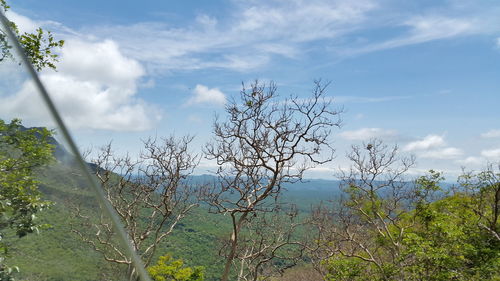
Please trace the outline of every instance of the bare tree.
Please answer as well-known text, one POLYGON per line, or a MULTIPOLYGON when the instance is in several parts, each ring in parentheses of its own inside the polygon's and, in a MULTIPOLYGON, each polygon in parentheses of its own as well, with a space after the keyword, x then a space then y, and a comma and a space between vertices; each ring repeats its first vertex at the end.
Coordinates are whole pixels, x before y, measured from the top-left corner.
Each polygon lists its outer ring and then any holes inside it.
MULTIPOLYGON (((297 209, 293 205, 284 210, 280 207, 271 212, 266 212, 252 215, 247 219, 245 232, 240 235, 240 239, 237 248, 233 263, 237 269, 238 279, 246 281, 267 280, 272 277, 282 276, 285 270, 294 266, 302 259, 305 247, 300 235, 300 231, 304 231, 304 227, 307 223, 299 218, 297 209)), ((230 249, 231 244, 228 240, 224 247, 221 250, 220 255, 227 257, 226 251, 230 249)))
POLYGON ((256 82, 248 89, 243 86, 239 99, 231 101, 226 107, 227 119, 222 121, 217 118, 214 123, 214 141, 206 145, 205 151, 208 159, 216 160, 218 167, 218 180, 207 200, 211 206, 211 211, 229 215, 232 223, 232 231, 223 274, 221 280, 227 281, 233 261, 236 257, 241 231, 247 226, 250 215, 261 212, 272 212, 276 205, 271 198, 277 198, 284 183, 301 180, 305 171, 317 165, 331 161, 334 151, 330 145, 331 128, 340 126, 339 111, 332 108, 329 100, 324 97, 326 87, 317 80, 311 96, 308 100, 294 97, 279 101, 274 82, 267 85, 256 82))
POLYGON ((390 147, 375 139, 361 146, 353 145, 351 151, 347 156, 351 163, 351 167, 345 171, 340 171, 338 177, 342 180, 341 187, 345 194, 338 205, 332 208, 321 206, 314 213, 314 219, 317 232, 317 247, 312 256, 318 261, 323 261, 333 257, 348 258, 354 258, 371 264, 379 273, 384 274, 384 263, 398 264, 405 231, 413 223, 406 220, 401 220, 402 216, 411 211, 417 199, 422 201, 430 194, 416 194, 413 183, 405 179, 404 175, 414 163, 414 157, 399 157, 397 146, 390 147))
MULTIPOLYGON (((200 158, 189 151, 189 145, 193 138, 189 137, 178 139, 171 137, 166 139, 149 139, 143 142, 145 150, 140 154, 139 159, 134 160, 129 156, 115 156, 110 144, 102 148, 100 152, 92 162, 97 177, 100 181, 105 192, 107 198, 122 220, 130 237, 132 244, 143 260, 146 266, 150 263, 160 242, 173 232, 175 227, 197 203, 195 186, 190 184, 187 177, 192 173, 200 158)), ((75 215, 79 218, 83 218, 82 225, 73 227, 73 231, 77 234, 95 250, 101 253, 108 262, 127 265, 129 269, 129 276, 134 276, 133 266, 130 259, 113 239, 114 232, 112 226, 106 218, 102 216, 96 221, 91 219, 89 215, 82 213, 78 207, 75 215)))

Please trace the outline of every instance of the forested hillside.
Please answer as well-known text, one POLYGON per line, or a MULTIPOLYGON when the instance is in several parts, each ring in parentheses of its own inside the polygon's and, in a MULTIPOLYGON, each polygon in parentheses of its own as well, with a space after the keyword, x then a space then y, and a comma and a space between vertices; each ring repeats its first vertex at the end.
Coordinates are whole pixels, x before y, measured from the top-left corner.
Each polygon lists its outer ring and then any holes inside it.
MULTIPOLYGON (((423 280, 497 280, 500 263, 500 243, 497 236, 498 216, 495 212, 495 193, 498 189, 494 170, 475 175, 464 175, 458 185, 442 184, 440 175, 434 172, 413 182, 402 181, 368 170, 358 172, 356 178, 347 177, 342 181, 312 180, 286 185, 280 200, 284 209, 294 206, 298 213, 296 222, 305 224, 291 233, 295 240, 307 245, 300 257, 292 262, 274 256, 271 266, 285 271, 267 271, 278 280, 306 280, 304 276, 315 280, 423 280)), ((8 263, 22 269, 16 277, 20 280, 124 280, 123 267, 105 261, 101 253, 95 251, 75 233, 75 228, 92 234, 95 230, 75 215, 77 211, 93 216, 93 221, 98 221, 99 209, 93 194, 89 191, 78 169, 70 163, 59 160, 37 171, 43 198, 54 203, 50 208, 40 213, 38 223, 51 225, 41 229, 40 234, 27 236, 20 239, 14 237, 13 233, 7 234, 4 241, 10 246, 8 263)), ((154 260, 168 253, 175 259, 182 259, 187 267, 203 266, 204 280, 219 280, 223 264, 219 251, 232 226, 222 217, 209 211, 208 204, 201 202, 175 228, 171 235, 159 245, 154 260)), ((281 229, 279 225, 288 221, 286 211, 270 226, 263 220, 259 226, 270 233, 261 233, 252 228, 247 229, 249 234, 272 235, 272 229, 281 229)), ((213 182, 216 177, 206 176, 191 176, 189 181, 198 186, 203 182, 213 182)), ((287 249, 284 253, 294 254, 294 249, 287 249)), ((371 161, 381 160, 373 155, 371 161)))
MULTIPOLYGON (((96 252, 72 232, 72 228, 79 227, 79 220, 75 218, 76 205, 98 218, 99 214, 98 204, 88 187, 79 170, 67 162, 58 161, 39 171, 40 189, 45 199, 55 203, 50 209, 43 211, 38 217, 38 223, 51 225, 36 235, 30 235, 18 240, 14 237, 6 237, 7 243, 12 243, 11 253, 15 253, 8 260, 10 264, 18 266, 21 270, 18 276, 19 280, 105 280, 123 280, 123 276, 116 275, 120 268, 114 268, 105 262, 100 253, 96 252)), ((187 266, 203 266, 205 270, 205 280, 218 280, 222 265, 218 252, 220 241, 230 230, 230 224, 216 215, 208 213, 208 207, 202 204, 188 215, 184 221, 178 224, 171 237, 159 247, 157 256, 169 253, 175 258, 183 259, 187 266)), ((338 182, 322 180, 311 180, 305 182, 287 186, 283 201, 292 204, 296 204, 303 216, 309 215, 314 205, 329 199, 334 199, 338 191, 338 182)), ((193 176, 192 182, 203 182, 214 180, 214 176, 193 176)), ((61 159, 71 158, 66 155, 61 159)), ((95 231, 88 228, 84 231, 95 231)))

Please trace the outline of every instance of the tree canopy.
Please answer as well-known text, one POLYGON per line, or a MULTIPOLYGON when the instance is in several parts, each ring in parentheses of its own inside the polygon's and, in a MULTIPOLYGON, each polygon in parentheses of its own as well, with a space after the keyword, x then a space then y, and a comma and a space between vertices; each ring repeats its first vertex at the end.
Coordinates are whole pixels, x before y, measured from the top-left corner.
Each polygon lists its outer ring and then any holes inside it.
POLYGON ((41 199, 41 195, 38 189, 38 182, 35 178, 34 171, 38 168, 48 163, 53 159, 52 152, 53 145, 49 144, 48 139, 53 133, 45 128, 39 128, 25 129, 21 124, 21 120, 15 119, 9 123, 0 120, 0 275, 10 270, 3 263, 6 254, 8 254, 8 246, 1 241, 7 229, 12 229, 18 237, 22 237, 30 233, 37 232, 40 226, 35 220, 38 212, 50 205, 50 203, 41 199))
POLYGON ((153 280, 158 281, 204 281, 204 268, 199 266, 191 268, 192 267, 186 267, 181 259, 174 260, 172 256, 167 254, 159 257, 157 264, 149 267, 147 269, 153 280))
MULTIPOLYGON (((50 31, 46 31, 41 28, 37 28, 35 32, 32 33, 28 32, 21 32, 16 23, 11 21, 10 26, 17 37, 27 56, 30 60, 36 70, 40 71, 45 68, 57 69, 55 64, 58 60, 58 56, 55 52, 56 48, 61 48, 64 44, 64 40, 56 40, 50 31)), ((15 59, 11 51, 12 47, 9 44, 6 32, 0 27, 0 63, 6 59, 15 59)), ((0 0, 0 5, 4 12, 10 8, 5 0, 0 0)))

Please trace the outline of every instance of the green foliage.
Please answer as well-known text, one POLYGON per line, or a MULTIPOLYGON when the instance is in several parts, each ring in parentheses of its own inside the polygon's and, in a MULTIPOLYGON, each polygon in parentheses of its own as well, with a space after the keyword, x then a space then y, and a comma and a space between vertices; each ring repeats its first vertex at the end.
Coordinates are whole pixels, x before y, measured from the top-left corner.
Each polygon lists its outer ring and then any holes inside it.
POLYGON ((45 32, 42 28, 38 28, 35 33, 24 33, 19 36, 19 41, 24 48, 26 54, 31 61, 36 70, 39 71, 46 67, 57 69, 54 63, 58 61, 58 55, 52 52, 54 49, 63 47, 64 43, 64 40, 55 40, 51 32, 49 31, 45 32))
POLYGON ((408 230, 404 238, 403 243, 405 249, 402 253, 402 257, 408 265, 405 269, 411 280, 468 280, 468 275, 467 268, 472 266, 472 262, 471 257, 476 249, 476 245, 474 245, 470 239, 475 234, 475 230, 472 224, 473 214, 467 212, 456 203, 467 198, 450 197, 433 203, 416 211, 416 216, 417 224, 408 230))
POLYGON ((10 8, 7 4, 5 0, 0 0, 0 7, 2 7, 5 12, 8 8, 10 8))
POLYGON ((124 276, 126 269, 111 266, 103 260, 100 254, 94 251, 76 235, 72 233, 72 228, 80 225, 72 216, 74 205, 80 203, 82 208, 93 210, 92 216, 99 218, 98 204, 85 179, 75 163, 53 161, 50 165, 42 167, 35 171, 36 179, 40 182, 39 189, 43 199, 55 202, 53 206, 37 214, 37 223, 52 225, 47 229, 42 230, 39 235, 28 235, 19 240, 12 231, 7 231, 5 241, 9 246, 11 255, 8 259, 9 264, 16 265, 20 268, 20 272, 16 274, 16 280, 35 280, 39 281, 60 280, 83 281, 106 280, 110 281, 127 280, 124 276))
POLYGON ((464 207, 473 211, 478 217, 477 225, 491 234, 493 239, 497 239, 500 243, 500 163, 497 164, 496 170, 493 164, 489 164, 486 169, 477 173, 472 172, 468 172, 459 177, 460 191, 470 196, 471 200, 464 207))
POLYGON ((328 272, 324 279, 327 281, 348 281, 365 280, 366 276, 363 276, 362 261, 358 259, 354 258, 346 258, 342 256, 338 255, 326 260, 323 265, 324 265, 328 272))
POLYGON ((413 257, 414 264, 409 268, 412 274, 428 280, 469 280, 473 279, 488 280, 497 280, 498 275, 492 272, 500 273, 500 245, 499 241, 492 240, 476 223, 479 218, 471 209, 463 208, 474 199, 472 197, 458 194, 430 204, 425 216, 418 216, 420 223, 405 238, 406 254, 413 257))
MULTIPOLYGON (((39 71, 46 67, 56 69, 55 62, 58 62, 58 55, 54 51, 55 49, 60 48, 64 45, 64 40, 56 40, 50 31, 45 31, 41 28, 39 28, 33 33, 25 32, 21 34, 15 22, 10 22, 10 26, 16 35, 27 56, 30 60, 36 70, 39 71)), ((0 29, 0 62, 7 58, 13 59, 13 56, 11 52, 12 46, 9 45, 5 31, 0 29)), ((5 0, 1 0, 0 5, 5 12, 10 8, 7 4, 5 0)))
MULTIPOLYGON (((492 181, 493 175, 482 172, 472 177, 475 181, 469 179, 467 189, 477 191, 473 193, 458 192, 448 196, 439 183, 443 178, 439 172, 432 171, 427 175, 419 178, 411 190, 414 195, 413 209, 399 216, 398 225, 405 228, 392 226, 393 236, 402 232, 402 236, 397 252, 386 246, 387 240, 375 231, 365 231, 365 241, 374 241, 372 253, 377 254, 377 265, 367 259, 362 259, 364 253, 360 250, 355 258, 337 254, 327 260, 323 264, 327 270, 326 280, 431 280, 435 281, 456 280, 500 280, 500 241, 490 234, 494 226, 490 228, 481 227, 478 223, 486 217, 491 216, 492 204, 482 204, 487 197, 484 192, 488 191, 489 197, 493 197, 493 192, 496 181, 492 181)), ((358 193, 354 185, 347 192, 361 205, 360 209, 370 218, 372 209, 378 211, 386 203, 378 197, 373 200, 365 200, 370 196, 358 193)))
POLYGON ((416 180, 415 187, 415 193, 419 201, 428 201, 428 196, 434 192, 443 190, 442 189, 439 184, 444 178, 441 173, 433 170, 429 170, 428 174, 420 177, 416 180))
MULTIPOLYGON (((12 273, 20 271, 17 267, 9 267, 3 263, 8 252, 8 247, 4 241, 5 229, 13 229, 19 238, 33 232, 38 232, 40 227, 45 227, 49 225, 39 225, 35 223, 36 213, 49 206, 50 202, 42 200, 37 187, 38 183, 33 176, 34 169, 46 164, 52 159, 52 147, 46 140, 53 134, 46 129, 37 129, 23 130, 20 121, 15 119, 9 125, 0 119, 0 280, 13 280, 12 273)), ((54 69, 58 55, 53 53, 54 49, 62 47, 65 41, 61 40, 56 41, 51 33, 38 28, 35 33, 20 33, 16 23, 10 22, 11 27, 34 67, 38 72, 46 67, 54 69)), ((6 32, 0 28, 0 63, 6 59, 13 59, 12 47, 9 43, 6 32)), ((7 11, 10 7, 5 0, 0 0, 0 6, 3 12, 7 11)))
POLYGON ((45 129, 24 129, 21 125, 21 121, 16 119, 7 124, 0 119, 0 274, 10 274, 13 270, 7 267, 3 264, 5 257, 8 253, 8 246, 3 242, 3 238, 7 229, 12 229, 18 237, 22 237, 30 233, 37 232, 39 228, 45 226, 36 223, 36 214, 43 209, 49 206, 50 202, 42 201, 38 186, 39 182, 34 178, 33 174, 35 169, 49 163, 52 159, 52 146, 48 143, 47 139, 51 136, 51 132, 45 129))
POLYGON ((158 281, 204 281, 204 267, 185 267, 184 262, 180 259, 174 260, 169 254, 160 257, 156 265, 148 267, 147 269, 153 280, 158 281))

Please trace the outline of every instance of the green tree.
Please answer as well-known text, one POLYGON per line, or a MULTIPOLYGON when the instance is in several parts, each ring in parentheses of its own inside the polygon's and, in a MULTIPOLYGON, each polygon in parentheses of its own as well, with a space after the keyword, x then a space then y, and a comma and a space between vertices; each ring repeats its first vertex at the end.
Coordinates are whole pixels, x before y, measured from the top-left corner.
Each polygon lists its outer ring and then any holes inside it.
MULTIPOLYGON (((397 259, 392 260, 390 251, 380 256, 381 271, 369 262, 358 257, 349 257, 341 254, 337 254, 323 262, 327 272, 324 280, 425 280, 434 281, 457 280, 500 280, 498 274, 500 270, 500 246, 482 229, 477 227, 476 223, 479 217, 469 209, 463 207, 472 201, 470 196, 455 194, 436 201, 425 204, 404 215, 401 220, 409 226, 404 232, 399 254, 397 259)), ((383 239, 379 239, 378 247, 385 249, 383 239)), ((431 176, 422 177, 419 181, 427 181, 431 176)), ((366 239, 374 239, 374 235, 368 235, 366 239)))
POLYGON ((13 271, 4 264, 4 260, 8 252, 8 246, 2 240, 7 229, 12 229, 18 237, 22 237, 30 233, 37 232, 40 226, 35 221, 37 213, 51 204, 41 199, 41 195, 38 189, 38 182, 34 176, 34 170, 48 163, 53 159, 52 152, 52 146, 48 141, 52 134, 49 130, 42 128, 25 129, 21 124, 20 120, 16 119, 7 124, 0 119, 0 276, 4 273, 3 280, 13 271))
POLYGON ((460 178, 460 185, 456 190, 442 187, 443 178, 441 173, 432 171, 413 182, 406 180, 404 176, 414 161, 398 161, 397 147, 390 150, 379 141, 373 140, 368 144, 353 147, 353 152, 348 156, 355 165, 342 176, 345 199, 335 208, 324 216, 319 214, 320 254, 322 250, 326 255, 321 264, 326 273, 325 280, 432 280, 436 281, 453 280, 500 280, 500 242, 498 238, 498 222, 499 174, 491 166, 485 171, 475 174, 466 174, 460 178))
POLYGON ((184 262, 180 259, 175 260, 168 254, 160 257, 156 265, 148 267, 147 269, 153 280, 158 281, 204 281, 204 268, 199 266, 193 268, 184 266, 184 262))
POLYGON ((471 199, 466 207, 478 216, 477 226, 487 232, 492 237, 490 238, 500 243, 500 162, 495 164, 489 163, 485 169, 476 173, 472 172, 464 172, 459 178, 460 187, 459 192, 469 195, 471 199))
MULTIPOLYGON (((33 174, 35 169, 48 163, 52 158, 52 146, 47 142, 52 133, 45 128, 24 129, 19 119, 14 119, 8 124, 0 119, 0 280, 13 280, 12 273, 19 270, 15 267, 10 268, 5 265, 5 258, 8 253, 8 246, 2 242, 6 229, 12 229, 19 238, 33 232, 37 232, 40 226, 36 224, 35 219, 38 212, 50 205, 50 202, 43 201, 37 188, 38 183, 33 174)), ((64 40, 55 40, 51 32, 38 28, 35 33, 20 32, 15 22, 10 22, 10 26, 17 37, 27 56, 37 71, 47 68, 56 69, 55 63, 58 57, 54 50, 63 46, 64 40)), ((0 25, 0 63, 7 59, 15 60, 12 51, 12 47, 9 43, 6 31, 0 25)), ((0 0, 0 7, 5 13, 10 7, 5 0, 0 0)))
POLYGON ((439 182, 442 178, 436 173, 417 179, 417 190, 444 193, 450 193, 442 199, 430 202, 420 201, 413 212, 415 224, 407 230, 403 242, 404 249, 402 255, 406 265, 407 280, 500 280, 500 241, 496 238, 494 224, 489 224, 486 228, 484 223, 489 221, 483 217, 493 218, 496 205, 486 204, 494 200, 498 179, 490 166, 488 170, 483 171, 476 175, 465 174, 459 178, 460 187, 453 193, 440 187, 439 182), (470 193, 471 190, 476 190, 476 193, 470 193), (491 180, 488 184, 485 179, 491 180))
MULTIPOLYGON (((20 32, 16 23, 14 22, 10 22, 10 26, 18 38, 19 41, 24 49, 27 56, 30 60, 36 70, 40 71, 44 68, 48 68, 57 69, 55 64, 58 60, 58 55, 54 51, 55 49, 60 48, 64 45, 64 40, 56 40, 50 31, 45 31, 41 28, 39 28, 33 33, 26 32, 22 33, 20 32)), ((14 59, 13 55, 11 51, 12 47, 9 45, 6 32, 0 28, 0 63, 6 59, 14 59)), ((5 0, 0 0, 0 7, 5 12, 10 8, 5 0)))
POLYGON ((471 280, 477 274, 482 276, 481 280, 490 280, 488 275, 477 271, 477 265, 474 261, 476 253, 481 250, 478 241, 478 230, 472 223, 474 215, 463 208, 461 202, 469 199, 464 197, 452 196, 432 203, 416 212, 416 225, 408 230, 403 241, 404 248, 400 259, 405 261, 405 275, 407 280, 471 280))

